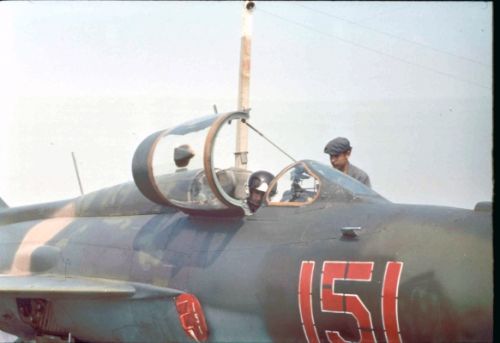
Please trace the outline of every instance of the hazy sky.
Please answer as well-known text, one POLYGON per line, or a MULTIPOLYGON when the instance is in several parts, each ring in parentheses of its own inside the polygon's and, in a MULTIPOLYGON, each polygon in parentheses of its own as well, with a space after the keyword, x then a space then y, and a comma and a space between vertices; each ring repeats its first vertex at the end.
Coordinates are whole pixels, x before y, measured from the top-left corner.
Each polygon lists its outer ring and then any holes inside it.
MULTIPOLYGON (((447 205, 472 208, 476 202, 492 198, 492 2, 261 2, 257 1, 253 19, 251 82, 251 122, 294 157, 313 159, 328 163, 328 156, 322 153, 325 143, 337 136, 348 136, 353 146, 352 161, 370 175, 374 189, 391 201, 447 205)), ((150 133, 211 112, 215 103, 221 112, 236 110, 242 9, 242 2, 4 2, 0 4, 0 196, 10 205, 21 205, 73 197, 79 194, 70 152, 76 153, 85 192, 131 180, 131 159, 136 146, 150 133)), ((274 152, 252 136, 249 156, 251 169, 268 169, 275 174, 290 161, 274 158, 274 152)))

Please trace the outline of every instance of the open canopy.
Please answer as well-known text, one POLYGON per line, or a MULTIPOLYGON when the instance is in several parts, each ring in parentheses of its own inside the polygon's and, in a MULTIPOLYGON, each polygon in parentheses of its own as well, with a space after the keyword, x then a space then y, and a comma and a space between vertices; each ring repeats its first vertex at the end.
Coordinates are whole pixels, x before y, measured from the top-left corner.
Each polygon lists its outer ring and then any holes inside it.
POLYGON ((139 146, 134 155, 132 166, 134 181, 144 196, 156 203, 177 208, 188 213, 244 213, 246 193, 244 188, 249 172, 245 170, 230 167, 230 163, 234 163, 234 156, 230 149, 234 147, 235 125, 229 125, 235 120, 240 119, 247 120, 249 116, 247 112, 238 111, 222 114, 216 114, 203 117, 180 125, 173 128, 156 132, 145 139, 139 146))

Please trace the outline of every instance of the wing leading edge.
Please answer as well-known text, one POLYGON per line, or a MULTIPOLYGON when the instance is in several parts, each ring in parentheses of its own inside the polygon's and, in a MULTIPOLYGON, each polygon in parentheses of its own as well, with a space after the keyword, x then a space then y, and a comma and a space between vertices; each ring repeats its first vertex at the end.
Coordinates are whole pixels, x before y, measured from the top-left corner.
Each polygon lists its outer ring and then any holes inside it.
POLYGON ((50 299, 69 298, 81 299, 84 298, 95 298, 106 297, 143 299, 152 298, 156 298, 173 297, 185 293, 180 290, 132 282, 93 278, 69 277, 49 275, 26 275, 22 276, 0 276, 0 295, 6 296, 27 297, 37 297, 50 299))

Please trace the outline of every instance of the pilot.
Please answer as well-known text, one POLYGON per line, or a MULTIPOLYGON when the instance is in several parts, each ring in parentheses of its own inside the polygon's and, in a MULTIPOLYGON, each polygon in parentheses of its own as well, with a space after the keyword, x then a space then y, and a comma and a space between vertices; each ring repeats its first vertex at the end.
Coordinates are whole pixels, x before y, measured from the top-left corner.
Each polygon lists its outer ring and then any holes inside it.
POLYGON ((333 167, 338 170, 348 175, 364 184, 369 187, 371 187, 370 180, 368 174, 348 161, 352 150, 352 148, 348 139, 343 137, 338 137, 328 142, 324 149, 324 152, 330 155, 330 161, 333 167))
POLYGON ((194 157, 195 153, 193 149, 187 144, 183 144, 174 149, 174 159, 175 165, 179 168, 177 168, 176 172, 186 171, 187 170, 187 166, 189 163, 192 157, 194 157))
MULTIPOLYGON (((251 174, 248 181, 249 195, 247 199, 247 203, 251 212, 254 213, 261 205, 265 194, 268 189, 271 182, 274 178, 274 175, 266 171, 258 171, 251 174)), ((273 197, 277 192, 277 185, 275 185, 271 191, 268 197, 273 197)))

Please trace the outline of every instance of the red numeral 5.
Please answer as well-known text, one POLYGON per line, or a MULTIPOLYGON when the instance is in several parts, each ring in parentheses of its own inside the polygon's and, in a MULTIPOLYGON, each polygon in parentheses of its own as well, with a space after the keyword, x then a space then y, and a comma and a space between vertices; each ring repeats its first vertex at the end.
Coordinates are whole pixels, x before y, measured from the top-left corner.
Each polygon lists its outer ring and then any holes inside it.
MULTIPOLYGON (((338 293, 335 292, 335 280, 342 280, 371 282, 374 262, 324 261, 321 277, 320 290, 321 297, 320 304, 322 312, 346 313, 351 315, 355 318, 361 338, 359 342, 376 342, 372 321, 371 314, 358 295, 338 293)), ((402 341, 399 329, 397 306, 397 300, 399 281, 403 263, 390 261, 386 265, 383 282, 381 297, 382 320, 386 339, 388 343, 401 343, 402 341)), ((309 343, 319 342, 319 336, 314 321, 312 298, 312 279, 315 263, 314 261, 303 261, 301 267, 298 293, 299 307, 304 333, 309 343)), ((346 342, 341 336, 339 332, 326 330, 325 333, 329 342, 346 342)))
MULTIPOLYGON (((371 314, 361 300, 358 295, 335 293, 335 280, 358 281, 371 281, 374 262, 356 262, 334 261, 324 261, 321 280, 321 310, 325 312, 344 313, 350 314, 356 319, 361 338, 360 343, 376 342, 374 334, 371 314)), ((326 335, 330 343, 347 342, 340 335, 338 331, 326 331, 326 335)))

